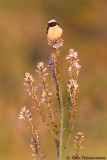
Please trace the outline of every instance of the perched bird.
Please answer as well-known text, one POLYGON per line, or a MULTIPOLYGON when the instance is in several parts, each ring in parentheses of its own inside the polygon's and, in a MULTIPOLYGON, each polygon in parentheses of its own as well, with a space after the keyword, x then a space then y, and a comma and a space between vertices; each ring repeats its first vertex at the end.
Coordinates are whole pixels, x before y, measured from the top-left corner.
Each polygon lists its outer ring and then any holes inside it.
POLYGON ((50 19, 48 22, 47 32, 47 36, 48 40, 53 41, 55 41, 61 37, 63 29, 62 31, 62 29, 55 19, 50 19))

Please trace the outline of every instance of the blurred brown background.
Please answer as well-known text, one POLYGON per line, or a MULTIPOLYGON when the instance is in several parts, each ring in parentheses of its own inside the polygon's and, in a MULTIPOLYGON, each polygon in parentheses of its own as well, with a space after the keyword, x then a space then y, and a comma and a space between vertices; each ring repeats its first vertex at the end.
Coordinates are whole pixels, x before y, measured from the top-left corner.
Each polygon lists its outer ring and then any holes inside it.
MULTIPOLYGON (((61 25, 63 29, 64 47, 62 47, 61 58, 61 64, 62 64, 64 91, 66 91, 66 82, 68 81, 67 70, 67 66, 65 64, 65 58, 68 53, 68 48, 73 48, 79 53, 80 63, 82 67, 79 77, 80 94, 79 95, 79 107, 74 129, 74 133, 79 131, 83 131, 85 136, 84 147, 81 151, 81 155, 88 156, 107 156, 107 0, 65 0, 29 0, 0 0, 0 160, 31 160, 31 150, 29 146, 30 142, 30 134, 23 121, 18 120, 20 106, 26 105, 30 108, 32 104, 31 98, 28 98, 23 85, 24 81, 24 73, 28 71, 37 79, 38 79, 35 72, 37 61, 44 61, 46 65, 51 51, 47 43, 46 34, 47 20, 54 17, 61 25)), ((47 159, 54 160, 56 159, 55 143, 52 143, 53 137, 46 130, 43 125, 40 135, 44 145, 45 150, 48 155, 47 159)), ((40 117, 36 115, 35 129, 38 122, 40 127, 41 125, 40 117)), ((71 156, 73 152, 72 147, 70 148, 65 155, 65 160, 67 155, 71 156)), ((71 141, 71 146, 73 145, 74 134, 71 141)), ((64 97, 66 97, 65 93, 64 97)))

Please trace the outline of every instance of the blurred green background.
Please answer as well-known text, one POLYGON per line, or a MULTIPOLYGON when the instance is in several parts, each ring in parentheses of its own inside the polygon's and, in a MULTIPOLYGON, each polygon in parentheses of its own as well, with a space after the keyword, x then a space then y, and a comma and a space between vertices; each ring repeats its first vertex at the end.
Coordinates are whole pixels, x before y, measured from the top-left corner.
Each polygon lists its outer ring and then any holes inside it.
MULTIPOLYGON (((85 136, 84 147, 81 151, 81 155, 88 156, 107 156, 107 0, 43 0, 25 0, 0 0, 0 160, 32 160, 31 154, 31 150, 29 146, 30 142, 30 133, 22 120, 21 122, 18 118, 20 106, 25 105, 32 108, 32 103, 31 99, 27 94, 23 85, 24 81, 24 72, 30 72, 35 77, 37 83, 39 81, 35 71, 38 61, 44 61, 46 65, 51 51, 47 43, 46 34, 47 20, 54 17, 61 25, 63 29, 64 47, 61 48, 61 62, 63 74, 64 93, 64 97, 66 97, 66 84, 68 80, 67 71, 68 64, 64 60, 70 48, 74 48, 79 53, 80 63, 82 67, 79 77, 80 94, 79 95, 79 106, 74 129, 74 133, 71 140, 71 147, 67 151, 64 158, 65 160, 67 155, 71 156, 73 152, 72 146, 75 133, 79 131, 83 131, 85 136)), ((47 159, 54 160, 56 159, 56 153, 55 144, 52 142, 53 138, 42 124, 41 119, 37 113, 34 119, 35 128, 42 126, 40 136, 47 155, 47 159)), ((54 86, 50 86, 52 90, 55 91, 54 86)), ((48 83, 51 83, 48 78, 48 83)))

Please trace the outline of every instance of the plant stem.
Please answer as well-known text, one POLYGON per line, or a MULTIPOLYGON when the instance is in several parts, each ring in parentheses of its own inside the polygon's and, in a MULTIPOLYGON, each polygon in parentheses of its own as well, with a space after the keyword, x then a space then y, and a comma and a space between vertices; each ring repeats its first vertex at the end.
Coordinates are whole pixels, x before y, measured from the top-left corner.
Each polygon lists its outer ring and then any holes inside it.
POLYGON ((61 82, 62 84, 61 76, 60 67, 60 63, 59 50, 56 50, 55 52, 57 61, 56 62, 56 71, 57 75, 56 76, 58 81, 57 82, 58 86, 59 84, 58 94, 59 106, 61 113, 61 119, 60 124, 61 122, 60 134, 60 138, 59 153, 58 160, 62 160, 62 154, 63 140, 63 105, 62 90, 62 86, 61 82))
POLYGON ((60 155, 59 156, 59 160, 62 160, 62 151, 63 139, 63 107, 61 110, 61 124, 60 137, 60 146, 59 151, 60 155))
MULTIPOLYGON (((59 160, 62 160, 62 154, 63 140, 63 104, 62 93, 62 89, 61 80, 59 83, 60 93, 59 91, 60 95, 60 104, 61 110, 60 108, 61 112, 61 124, 60 137, 60 142, 59 155, 59 160)), ((59 73, 59 75, 60 75, 60 74, 59 73)))
POLYGON ((47 127, 53 136, 57 139, 57 137, 50 128, 48 125, 47 127))

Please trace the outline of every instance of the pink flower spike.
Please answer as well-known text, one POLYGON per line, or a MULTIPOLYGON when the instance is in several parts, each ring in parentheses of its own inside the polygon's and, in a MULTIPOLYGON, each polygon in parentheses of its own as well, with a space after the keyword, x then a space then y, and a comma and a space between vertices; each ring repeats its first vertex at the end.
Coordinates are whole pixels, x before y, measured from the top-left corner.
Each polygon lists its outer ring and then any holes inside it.
POLYGON ((77 61, 75 61, 74 64, 74 66, 78 69, 82 68, 81 67, 77 61))

